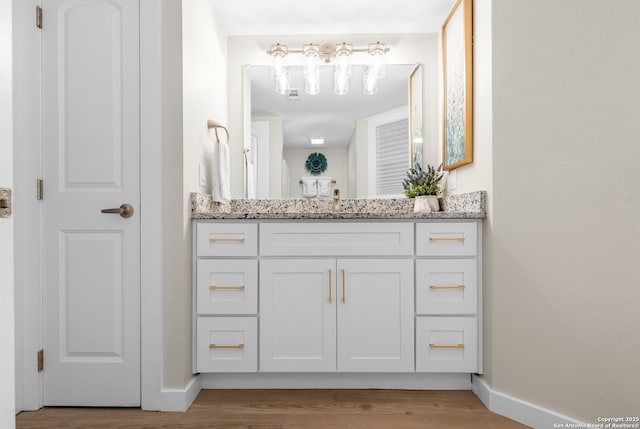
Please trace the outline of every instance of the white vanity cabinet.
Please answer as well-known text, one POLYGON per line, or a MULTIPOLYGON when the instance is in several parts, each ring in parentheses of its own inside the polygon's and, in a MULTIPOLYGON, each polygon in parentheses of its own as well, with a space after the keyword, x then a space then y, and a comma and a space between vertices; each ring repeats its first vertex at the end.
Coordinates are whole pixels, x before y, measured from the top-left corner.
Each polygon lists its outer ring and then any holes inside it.
POLYGON ((258 290, 257 225, 248 223, 221 224, 215 223, 199 222, 194 225, 194 304, 194 357, 193 368, 194 372, 256 372, 258 368, 258 290))
POLYGON ((412 372, 414 368, 413 332, 414 322, 413 299, 413 261, 409 259, 268 259, 261 262, 260 285, 260 369, 266 372, 321 372, 330 371, 353 372, 412 372))
MULTIPOLYGON (((379 373, 409 382, 410 373, 461 373, 482 372, 481 311, 481 221, 475 219, 339 220, 314 220, 294 221, 284 220, 203 220, 194 222, 194 372, 217 373, 256 372, 243 386, 259 386, 255 380, 263 380, 261 387, 284 387, 271 377, 276 373, 290 373, 289 382, 295 384, 293 376, 313 380, 313 374, 340 374, 339 386, 343 380, 360 380, 355 373, 379 373)), ((304 387, 315 387, 314 381, 305 381, 304 387)), ((237 377, 228 380, 231 385, 239 381, 237 377)))
POLYGON ((478 323, 481 299, 479 284, 479 273, 478 224, 474 222, 434 222, 416 224, 416 372, 481 372, 481 350, 479 343, 481 324, 478 323))

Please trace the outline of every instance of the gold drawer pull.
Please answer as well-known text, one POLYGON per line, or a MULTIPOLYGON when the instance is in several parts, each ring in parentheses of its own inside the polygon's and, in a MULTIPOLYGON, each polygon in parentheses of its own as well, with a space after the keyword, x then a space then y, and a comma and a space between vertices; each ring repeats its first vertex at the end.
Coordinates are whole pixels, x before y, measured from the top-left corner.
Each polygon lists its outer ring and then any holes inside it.
POLYGON ((244 285, 236 286, 223 286, 211 285, 210 288, 210 290, 244 290, 245 288, 245 286, 244 285))
POLYGON ((430 237, 429 240, 432 241, 463 241, 466 239, 463 237, 430 237))
POLYGON ((209 345, 210 350, 211 349, 240 349, 244 348, 244 344, 243 343, 236 345, 218 345, 214 343, 213 343, 209 345))
POLYGON ((466 287, 463 285, 445 286, 430 285, 429 287, 432 289, 463 289, 466 287))
POLYGON ((215 237, 211 237, 210 240, 210 242, 244 242, 245 240, 245 238, 243 237, 233 238, 215 237))
POLYGON ((431 343, 429 344, 430 348, 445 349, 464 349, 464 344, 450 345, 438 345, 431 343))
POLYGON ((346 303, 346 299, 345 294, 346 296, 345 289, 345 269, 342 269, 342 302, 343 304, 346 303))

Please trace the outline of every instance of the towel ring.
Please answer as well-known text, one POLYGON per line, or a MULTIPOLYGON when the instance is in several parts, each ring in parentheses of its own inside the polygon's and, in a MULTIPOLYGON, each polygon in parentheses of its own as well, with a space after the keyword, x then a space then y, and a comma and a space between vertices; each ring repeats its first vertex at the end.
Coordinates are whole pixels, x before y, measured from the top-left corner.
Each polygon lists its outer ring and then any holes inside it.
POLYGON ((208 129, 212 129, 213 127, 216 137, 217 141, 220 141, 218 133, 218 129, 221 128, 225 131, 227 138, 227 143, 229 143, 230 138, 228 129, 222 125, 210 119, 207 120, 207 125, 208 129))

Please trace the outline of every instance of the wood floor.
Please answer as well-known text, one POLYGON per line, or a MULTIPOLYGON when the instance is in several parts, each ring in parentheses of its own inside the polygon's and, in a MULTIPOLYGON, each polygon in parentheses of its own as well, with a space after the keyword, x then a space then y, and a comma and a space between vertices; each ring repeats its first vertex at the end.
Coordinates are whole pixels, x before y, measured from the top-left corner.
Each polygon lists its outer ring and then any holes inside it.
POLYGON ((471 391, 407 391, 385 390, 203 390, 187 413, 170 413, 148 412, 137 409, 77 408, 59 408, 49 407, 38 411, 20 413, 16 419, 18 428, 173 428, 251 429, 384 429, 515 428, 527 427, 489 411, 471 391))

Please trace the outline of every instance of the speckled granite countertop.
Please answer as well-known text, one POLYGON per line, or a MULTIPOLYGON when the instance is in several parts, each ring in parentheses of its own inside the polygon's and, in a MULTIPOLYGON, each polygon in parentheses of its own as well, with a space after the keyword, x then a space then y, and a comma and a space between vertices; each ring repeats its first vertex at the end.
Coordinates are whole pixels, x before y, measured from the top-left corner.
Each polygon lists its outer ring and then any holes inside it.
POLYGON ((486 191, 479 191, 470 193, 449 196, 440 200, 442 211, 427 213, 413 213, 413 199, 402 198, 396 199, 342 199, 337 210, 332 210, 332 199, 237 199, 224 204, 212 202, 211 194, 197 193, 191 193, 192 213, 192 219, 482 219, 486 217, 486 191))

